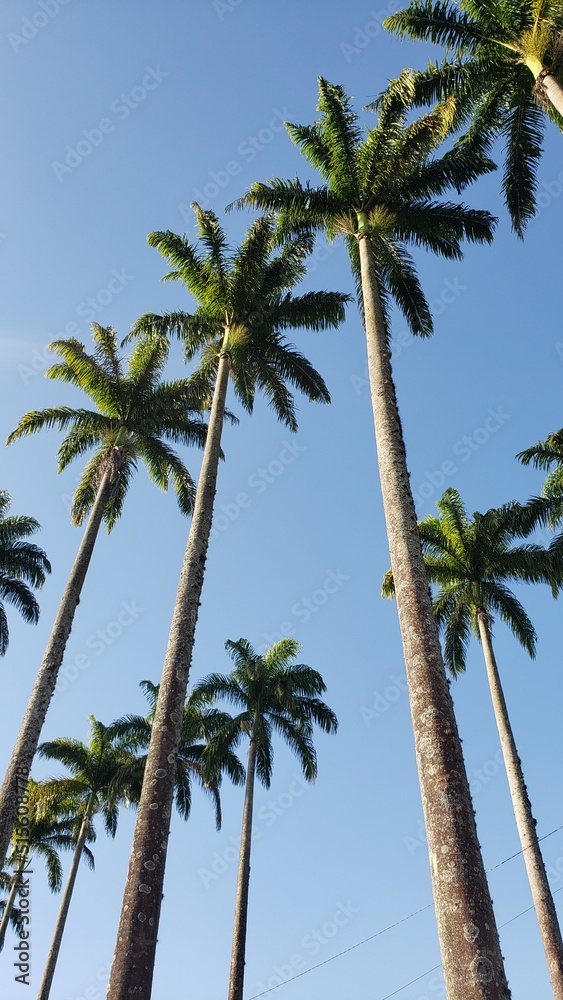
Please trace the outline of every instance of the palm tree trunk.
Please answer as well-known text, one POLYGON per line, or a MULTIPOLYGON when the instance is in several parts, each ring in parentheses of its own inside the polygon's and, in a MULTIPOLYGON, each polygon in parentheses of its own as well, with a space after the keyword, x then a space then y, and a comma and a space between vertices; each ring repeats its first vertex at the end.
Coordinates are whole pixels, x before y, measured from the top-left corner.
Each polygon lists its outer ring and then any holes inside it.
POLYGON ((193 515, 176 598, 144 777, 107 996, 108 1000, 148 1000, 151 993, 174 786, 176 762, 180 741, 181 726, 212 520, 225 405, 231 361, 227 350, 223 350, 220 359, 193 515))
POLYGON ((9 894, 0 923, 0 952, 4 946, 6 933, 14 906, 16 897, 20 883, 21 876, 27 862, 27 858, 24 858, 20 863, 17 870, 12 876, 10 890, 9 894))
POLYGON ((37 748, 41 731, 54 690, 83 585, 111 490, 115 469, 112 465, 102 478, 80 547, 71 571, 35 683, 0 793, 0 860, 5 859, 20 803, 28 782, 33 758, 37 748))
POLYGON ((367 341, 368 365, 384 508, 405 660, 421 794, 427 834, 435 908, 448 1000, 506 1000, 509 995, 494 915, 477 836, 470 793, 459 736, 443 662, 422 555, 391 366, 386 326, 380 299, 371 240, 360 219, 359 246, 367 341))
POLYGON ((549 68, 542 65, 540 61, 532 58, 527 60, 527 64, 536 79, 536 92, 540 98, 546 98, 563 118, 563 89, 558 81, 549 68))
POLYGON ((249 887, 251 840, 254 788, 257 748, 255 741, 251 739, 248 755, 248 759, 238 872, 235 908, 235 914, 231 960, 228 1000, 243 1000, 245 956, 249 887))
POLYGON ((520 761, 508 714, 492 644, 489 617, 484 609, 479 609, 478 622, 492 700, 511 795, 512 803, 527 872, 548 966, 554 1000, 563 1000, 563 945, 560 928, 537 836, 535 823, 520 761))
POLYGON ((95 797, 93 793, 89 799, 81 826, 65 888, 63 894, 55 928, 48 955, 38 995, 38 1000, 48 1000, 50 993, 61 944, 75 883, 77 873, 89 828, 91 815, 95 802, 95 797))

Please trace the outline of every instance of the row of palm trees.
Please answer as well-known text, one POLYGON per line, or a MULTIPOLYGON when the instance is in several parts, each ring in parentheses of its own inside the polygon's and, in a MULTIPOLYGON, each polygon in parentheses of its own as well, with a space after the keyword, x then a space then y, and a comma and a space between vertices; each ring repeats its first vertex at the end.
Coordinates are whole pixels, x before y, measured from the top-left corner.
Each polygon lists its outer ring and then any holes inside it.
MULTIPOLYGON (((188 360, 199 356, 200 367, 183 388, 195 392, 200 413, 211 404, 208 432, 198 423, 204 454, 146 765, 152 778, 143 784, 108 996, 113 1000, 150 996, 181 724, 210 531, 228 384, 231 380, 241 404, 251 412, 257 387, 263 390, 281 421, 296 430, 292 389, 298 388, 311 400, 328 402, 328 392, 320 375, 283 337, 290 328, 322 329, 340 323, 348 296, 325 292, 293 296, 318 232, 346 238, 364 321, 382 492, 409 686, 417 758, 430 854, 442 861, 431 870, 448 997, 452 1000, 495 1000, 509 996, 490 897, 484 873, 464 765, 418 533, 390 362, 388 309, 394 300, 416 335, 430 336, 433 322, 408 247, 421 246, 448 259, 460 259, 462 239, 480 243, 492 241, 493 216, 441 198, 452 187, 459 192, 495 166, 489 156, 497 134, 508 138, 504 188, 514 227, 520 236, 534 209, 534 185, 546 105, 558 124, 558 43, 563 27, 563 9, 559 3, 535 0, 461 0, 458 6, 445 2, 414 3, 387 23, 403 33, 457 46, 456 59, 420 74, 404 71, 377 103, 378 123, 365 133, 343 89, 319 79, 319 118, 311 126, 287 125, 290 136, 321 176, 321 186, 279 179, 253 186, 237 204, 256 207, 268 214, 252 224, 240 249, 231 251, 216 214, 195 207, 199 245, 167 232, 148 237, 173 267, 167 279, 182 280, 197 302, 196 312, 144 316, 134 327, 139 357, 167 348, 169 336, 181 337, 188 360), (410 120, 409 107, 440 98, 439 106, 416 121, 410 120), (435 153, 446 137, 470 123, 464 135, 441 157, 435 153), (143 866, 147 858, 157 859, 148 876, 143 866), (141 899, 138 885, 148 885, 141 899)), ((171 475, 185 505, 191 489, 162 455, 140 450, 129 408, 114 407, 107 392, 118 363, 114 332, 97 330, 100 357, 89 358, 77 342, 59 342, 63 361, 47 373, 95 391, 104 417, 74 430, 75 411, 42 411, 26 416, 10 439, 49 425, 73 428, 62 445, 61 463, 100 443, 77 494, 76 519, 91 512, 84 541, 53 635, 0 798, 3 821, 0 851, 5 852, 15 816, 16 767, 29 768, 50 699, 95 536, 106 513, 109 527, 120 509, 135 453, 148 460, 152 477, 163 486, 171 475), (113 361, 104 360, 103 340, 113 340, 113 361)), ((167 434, 174 441, 194 437, 185 427, 167 434)), ((556 997, 563 998, 563 979, 552 979, 556 997)))
MULTIPOLYGON (((221 827, 220 784, 225 773, 235 785, 246 784, 236 898, 229 996, 242 995, 245 961, 254 785, 257 777, 266 788, 270 787, 273 766, 272 735, 280 735, 297 756, 306 781, 313 781, 317 774, 317 759, 312 737, 315 724, 325 733, 337 732, 337 717, 319 696, 326 690, 320 672, 294 662, 300 647, 295 639, 280 640, 260 656, 245 638, 225 645, 235 664, 231 675, 213 673, 196 685, 183 709, 180 747, 175 770, 174 800, 178 811, 185 820, 190 816, 192 780, 196 780, 213 799, 217 829, 221 827), (246 771, 234 751, 242 739, 248 739, 248 762, 246 771), (238 708, 235 717, 215 707, 218 698, 238 708)), ((33 855, 44 856, 51 890, 59 891, 63 878, 58 851, 72 848, 73 856, 38 994, 39 1000, 49 1000, 81 857, 93 867, 93 856, 88 844, 95 840, 94 817, 101 814, 107 835, 116 836, 119 806, 139 802, 158 696, 158 687, 147 681, 141 683, 149 702, 148 716, 127 715, 107 727, 91 716, 89 744, 76 739, 61 738, 39 745, 38 756, 65 765, 67 776, 29 783, 25 829, 16 823, 9 863, 14 869, 0 927, 0 950, 11 918, 19 929, 15 905, 24 870, 33 855)))

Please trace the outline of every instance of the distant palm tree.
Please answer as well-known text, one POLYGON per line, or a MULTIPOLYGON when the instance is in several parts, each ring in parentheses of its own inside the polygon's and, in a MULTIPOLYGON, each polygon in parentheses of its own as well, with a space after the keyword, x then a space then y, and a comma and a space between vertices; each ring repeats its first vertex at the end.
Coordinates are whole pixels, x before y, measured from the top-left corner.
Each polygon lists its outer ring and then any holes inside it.
POLYGON ((242 405, 252 413, 256 392, 261 389, 280 421, 293 432, 298 428, 293 390, 297 389, 310 401, 329 403, 331 397, 321 376, 302 353, 286 340, 285 331, 296 329, 320 330, 337 326, 344 319, 344 307, 350 296, 329 292, 309 292, 298 297, 292 292, 306 272, 306 263, 314 242, 310 233, 281 241, 272 218, 258 218, 250 227, 240 247, 231 250, 217 216, 194 205, 200 246, 167 231, 150 234, 149 240, 173 266, 167 280, 181 280, 197 302, 195 313, 150 314, 137 323, 135 330, 156 337, 180 336, 188 359, 200 355, 199 377, 207 384, 213 378, 215 389, 196 499, 171 626, 146 768, 159 779, 143 785, 108 990, 108 1000, 125 1000, 133 994, 149 998, 151 990, 170 821, 182 720, 213 514, 223 419, 229 381, 242 405), (155 870, 148 872, 143 868, 143 857, 159 857, 155 870), (141 897, 137 888, 141 882, 151 890, 141 897))
MULTIPOLYGON (((444 652, 447 665, 454 677, 465 670, 468 644, 472 630, 481 641, 497 725, 521 844, 548 965, 554 997, 563 1000, 563 946, 559 924, 539 844, 530 802, 502 688, 492 643, 492 626, 496 617, 504 621, 531 657, 535 656, 536 634, 528 615, 506 583, 511 581, 531 583, 546 582, 557 590, 563 586, 563 564, 556 571, 550 552, 535 544, 513 545, 514 539, 520 532, 518 521, 520 505, 512 504, 468 517, 459 493, 451 487, 437 503, 440 517, 429 515, 418 524, 429 581, 440 586, 433 602, 438 623, 444 633, 444 652)), ((384 596, 394 596, 393 576, 388 574, 384 583, 384 596)))
POLYGON ((73 859, 63 894, 62 900, 39 991, 38 1000, 48 1000, 73 892, 79 863, 86 841, 92 834, 93 817, 99 812, 103 817, 106 833, 113 837, 117 828, 119 802, 124 798, 120 775, 129 776, 133 756, 125 741, 115 735, 112 729, 90 716, 91 732, 88 745, 76 739, 61 738, 41 744, 38 748, 39 755, 45 759, 61 761, 70 773, 68 777, 45 779, 40 784, 43 799, 56 810, 58 804, 70 800, 76 803, 80 818, 73 859))
POLYGON ((480 1000, 486 995, 475 971, 485 962, 500 997, 509 996, 495 921, 478 840, 467 777, 421 553, 403 435, 391 365, 389 310, 394 299, 415 335, 428 336, 433 332, 432 318, 408 248, 419 245, 447 259, 461 259, 461 241, 490 242, 494 221, 489 214, 439 199, 451 186, 459 190, 493 166, 485 156, 452 149, 439 158, 433 154, 449 132, 455 108, 451 100, 417 121, 408 121, 405 108, 392 92, 382 105, 376 125, 365 133, 344 89, 319 79, 319 119, 309 126, 286 124, 289 135, 323 179, 319 187, 276 178, 268 183, 254 183, 238 204, 279 212, 282 232, 306 227, 324 231, 330 239, 342 235, 346 241, 364 320, 368 368, 383 504, 392 565, 397 581, 397 605, 404 652, 419 777, 430 857, 451 858, 451 864, 432 864, 431 873, 448 1000, 480 1000), (469 923, 481 927, 479 937, 466 936, 469 923))
POLYGON ((64 405, 27 413, 7 439, 9 443, 43 429, 58 428, 66 432, 58 451, 60 472, 74 459, 96 447, 80 478, 71 511, 74 524, 81 524, 89 513, 86 529, 65 589, 0 793, 0 859, 5 857, 15 820, 22 775, 28 776, 54 689, 90 560, 102 521, 110 531, 121 513, 125 496, 139 460, 144 461, 152 481, 165 490, 171 478, 182 512, 190 514, 194 497, 194 485, 188 470, 166 441, 203 446, 207 430, 201 418, 201 386, 196 390, 186 378, 170 382, 161 381, 169 350, 164 340, 142 340, 133 351, 126 368, 118 351, 115 330, 94 325, 92 329, 96 350, 90 355, 78 340, 56 341, 49 348, 63 360, 46 370, 46 377, 67 382, 86 393, 95 405, 96 410, 76 409, 64 405))
MULTIPOLYGON (((521 237, 527 222, 536 212, 537 169, 541 155, 546 113, 554 119, 559 128, 563 128, 563 4, 557 0, 413 0, 408 7, 388 17, 383 23, 386 28, 400 36, 445 45, 448 51, 447 59, 439 65, 430 64, 425 72, 415 74, 406 97, 408 103, 428 104, 454 95, 457 103, 457 120, 461 124, 471 118, 469 130, 459 143, 470 152, 487 153, 499 137, 505 142, 503 191, 514 229, 521 237)), ((393 81, 390 88, 397 89, 397 81, 393 81)))
MULTIPOLYGON (((217 830, 221 828, 222 817, 219 790, 222 774, 226 773, 236 786, 243 784, 245 779, 245 770, 231 746, 222 744, 219 755, 215 742, 216 735, 223 732, 231 717, 215 708, 195 704, 192 697, 188 696, 183 715, 180 746, 177 757, 175 791, 175 801, 179 814, 187 821, 191 810, 191 792, 192 780, 196 780, 204 792, 210 795, 214 803, 217 830)), ((147 716, 127 715, 113 723, 111 728, 137 756, 131 767, 129 776, 120 772, 120 787, 125 789, 130 800, 137 804, 146 765, 147 755, 138 753, 149 748, 158 695, 159 686, 145 680, 140 683, 149 701, 150 710, 147 716)))
MULTIPOLYGON (((49 887, 52 892, 58 892, 62 884, 62 868, 59 854, 60 850, 74 850, 76 842, 75 830, 76 826, 76 814, 71 803, 60 803, 56 812, 49 810, 45 813, 40 784, 30 780, 27 788, 25 808, 25 824, 17 821, 12 839, 13 849, 8 858, 8 863, 14 870, 9 882, 9 893, 0 922, 0 951, 3 947, 8 924, 11 920, 16 898, 21 887, 23 877, 33 856, 42 858, 46 866, 49 887)), ((83 857, 93 868, 93 855, 85 843, 83 850, 83 857)))
POLYGON ((295 639, 286 638, 272 645, 263 655, 259 655, 245 638, 235 642, 227 640, 226 647, 235 663, 235 669, 230 675, 212 674, 197 683, 191 696, 194 703, 224 699, 239 709, 239 713, 225 725, 225 737, 246 736, 249 740, 247 775, 240 850, 228 1000, 242 1000, 244 980, 254 786, 256 775, 266 788, 270 787, 273 763, 272 736, 274 732, 281 736, 297 756, 306 780, 313 781, 317 774, 316 752, 312 741, 313 725, 317 724, 324 733, 335 733, 338 725, 335 714, 318 696, 327 689, 320 673, 305 665, 292 663, 301 647, 295 639))
POLYGON ((6 516, 12 500, 6 491, 0 491, 0 655, 3 656, 7 651, 9 640, 8 622, 4 602, 8 602, 16 607, 26 622, 37 624, 40 612, 38 603, 28 584, 35 588, 39 588, 43 586, 47 574, 51 572, 51 566, 44 551, 35 545, 22 540, 40 529, 40 525, 35 519, 25 516, 6 516))

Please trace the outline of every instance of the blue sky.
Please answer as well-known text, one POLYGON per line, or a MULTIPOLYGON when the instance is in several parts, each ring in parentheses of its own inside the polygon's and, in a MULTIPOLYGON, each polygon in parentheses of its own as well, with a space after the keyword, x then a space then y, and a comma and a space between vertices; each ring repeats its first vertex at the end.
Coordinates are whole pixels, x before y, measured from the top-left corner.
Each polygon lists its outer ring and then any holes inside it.
MULTIPOLYGON (((431 891, 395 607, 378 596, 388 557, 379 492, 362 328, 353 305, 341 330, 298 337, 299 345, 324 375, 334 400, 330 407, 300 405, 300 433, 290 436, 261 400, 252 419, 240 412, 240 426, 227 429, 192 677, 230 668, 223 642, 245 636, 257 647, 291 633, 302 643, 302 660, 323 672, 327 700, 341 721, 337 737, 318 736, 319 776, 315 786, 303 786, 290 753, 278 745, 272 789, 257 791, 245 995, 249 999, 369 938, 374 939, 267 995, 297 1000, 313 997, 381 1000, 401 988, 403 1000, 443 997, 432 907, 374 938, 376 933, 431 903, 431 891)), ((3 282, 0 346, 1 435, 4 440, 25 411, 43 406, 84 402, 71 388, 43 379, 52 339, 75 335, 87 343, 92 319, 125 333, 140 313, 192 306, 183 288, 159 283, 166 266, 145 238, 152 229, 193 232, 189 203, 195 197, 219 213, 255 179, 309 173, 281 127, 282 120, 313 121, 318 74, 343 85, 361 110, 405 65, 422 66, 428 53, 385 35, 379 21, 400 5, 266 0, 97 0, 4 0, 0 17, 3 148, 0 253, 3 282)), ((518 464, 513 455, 559 427, 563 353, 559 303, 560 259, 554 249, 563 221, 560 138, 550 124, 540 173, 541 209, 522 244, 511 233, 499 195, 500 177, 492 175, 467 192, 466 201, 500 216, 494 246, 468 249, 464 262, 448 263, 416 253, 420 276, 435 313, 436 336, 423 344, 410 337, 400 316, 393 318, 394 367, 418 513, 428 513, 447 485, 459 489, 470 512, 541 491, 542 475, 518 464)), ((138 681, 159 678, 188 524, 140 470, 113 535, 100 537, 65 658, 66 677, 49 711, 43 737, 87 738, 89 713, 106 722, 146 707, 138 681)), ((215 833, 212 808, 196 791, 190 823, 173 819, 153 996, 184 995, 209 1000, 226 993, 242 794, 224 786, 222 832, 215 833)), ((7 761, 80 536, 69 522, 68 503, 80 469, 56 477, 56 432, 5 449, 1 484, 13 497, 13 512, 35 516, 43 527, 38 539, 53 561, 38 627, 24 626, 12 611, 10 648, 2 664, 4 704, 0 757, 7 761)), ((560 610, 545 588, 521 592, 540 636, 534 664, 498 624, 494 640, 540 836, 563 826, 560 755, 560 610)), ((53 992, 54 1000, 99 1000, 105 993, 135 816, 124 810, 114 842, 98 830, 95 873, 81 869, 53 992)), ((487 869, 520 851, 479 648, 473 643, 466 674, 452 686, 487 869)), ((533 911, 515 917, 531 905, 522 859, 517 857, 491 872, 490 881, 514 1000, 549 1000, 550 990, 533 911)), ((37 988, 58 904, 37 863, 32 881, 32 983, 37 988)), ((320 242, 303 288, 353 289, 343 248, 320 242)), ((563 829, 543 842, 553 890, 563 888, 563 829)), ((17 999, 25 988, 14 982, 10 943, 0 957, 3 997, 17 999)), ((233 243, 243 234, 249 216, 232 214, 223 221, 233 243)), ((184 371, 179 350, 173 349, 170 372, 184 371)), ((195 476, 201 457, 192 451, 184 456, 195 476)), ((42 763, 36 774, 58 773, 42 763)))

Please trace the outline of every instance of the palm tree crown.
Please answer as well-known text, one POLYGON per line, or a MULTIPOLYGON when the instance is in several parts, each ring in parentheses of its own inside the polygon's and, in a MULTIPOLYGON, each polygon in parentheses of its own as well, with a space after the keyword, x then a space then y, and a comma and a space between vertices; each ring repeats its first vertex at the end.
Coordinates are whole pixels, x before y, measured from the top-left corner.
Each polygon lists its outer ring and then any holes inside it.
MULTIPOLYGON (((458 125, 472 119, 469 130, 460 143, 481 154, 488 152, 497 137, 504 139, 506 153, 503 181, 503 191, 514 229, 521 237, 527 220, 536 213, 535 193, 538 163, 541 156, 546 112, 563 128, 561 95, 563 44, 563 4, 557 0, 463 0, 457 3, 446 0, 413 0, 407 8, 392 15, 383 22, 385 27, 401 36, 445 45, 451 54, 444 62, 415 75, 407 101, 427 105, 455 94, 458 125)), ((397 89, 398 80, 390 88, 397 89)))
POLYGON ((51 566, 44 551, 32 543, 23 540, 40 529, 39 523, 33 518, 21 515, 6 516, 12 500, 6 491, 0 491, 0 655, 5 655, 9 642, 8 622, 4 602, 8 602, 16 607, 26 622, 36 624, 39 618, 39 605, 29 586, 39 588, 43 586, 47 574, 51 572, 51 566))
POLYGON ((71 512, 74 523, 81 524, 93 505, 104 471, 114 466, 113 489, 103 515, 110 531, 120 514, 130 481, 139 458, 144 461, 151 479, 165 490, 171 478, 182 512, 190 514, 194 496, 194 484, 189 472, 167 442, 204 445, 206 429, 200 412, 204 403, 196 388, 185 378, 167 382, 160 379, 170 350, 164 340, 142 340, 135 346, 126 368, 118 350, 115 330, 94 324, 92 328, 96 350, 90 355, 78 340, 56 341, 49 348, 63 359, 45 371, 46 377, 70 383, 86 393, 96 405, 96 410, 76 409, 65 406, 52 407, 26 414, 8 438, 8 443, 46 428, 56 427, 67 432, 58 450, 60 472, 75 458, 95 447, 95 451, 85 467, 75 494, 71 512))
POLYGON ((407 245, 422 246, 448 259, 461 258, 460 241, 464 238, 477 242, 490 242, 494 220, 489 214, 454 203, 434 200, 452 186, 460 190, 481 174, 493 169, 495 165, 482 154, 468 155, 455 149, 436 159, 432 155, 448 133, 455 107, 448 102, 415 122, 407 123, 405 107, 391 95, 381 106, 377 125, 365 133, 343 89, 319 78, 319 120, 309 126, 285 124, 290 137, 321 175, 326 185, 317 188, 299 181, 275 179, 267 183, 256 182, 235 205, 251 205, 281 213, 281 231, 301 225, 325 230, 330 238, 340 234, 345 237, 359 288, 360 284, 360 264, 357 235, 370 233, 379 288, 384 305, 393 297, 415 335, 432 334, 432 318, 407 245))
MULTIPOLYGON (((535 656, 536 632, 525 610, 506 582, 547 583, 556 588, 563 582, 563 573, 555 567, 549 551, 536 544, 513 545, 514 540, 521 532, 519 517, 522 510, 520 504, 510 504, 468 517, 461 496, 451 487, 437 503, 440 517, 429 515, 418 523, 428 578, 440 588, 434 598, 434 607, 439 626, 444 630, 444 653, 446 663, 452 674, 456 675, 465 670, 468 643, 472 632, 479 637, 479 617, 484 614, 490 625, 496 616, 505 622, 531 657, 535 656)), ((388 572, 383 583, 383 596, 394 596, 393 578, 388 572)))

